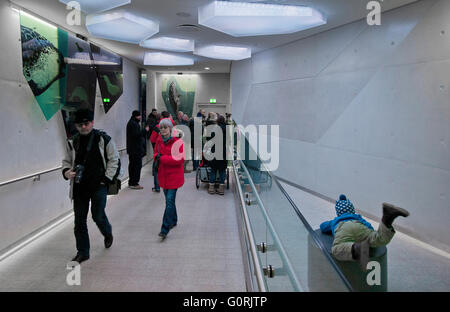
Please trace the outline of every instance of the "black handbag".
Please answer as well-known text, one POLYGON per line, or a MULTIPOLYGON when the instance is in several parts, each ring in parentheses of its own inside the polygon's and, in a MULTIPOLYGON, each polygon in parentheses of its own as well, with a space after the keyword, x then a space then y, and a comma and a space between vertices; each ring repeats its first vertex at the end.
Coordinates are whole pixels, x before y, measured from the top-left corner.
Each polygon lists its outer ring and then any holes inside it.
POLYGON ((158 145, 158 153, 153 162, 152 171, 153 176, 156 176, 158 172, 160 160, 160 145, 158 145))
POLYGON ((110 195, 117 195, 119 192, 121 188, 121 182, 119 179, 115 178, 114 178, 112 182, 107 184, 107 194, 110 195))

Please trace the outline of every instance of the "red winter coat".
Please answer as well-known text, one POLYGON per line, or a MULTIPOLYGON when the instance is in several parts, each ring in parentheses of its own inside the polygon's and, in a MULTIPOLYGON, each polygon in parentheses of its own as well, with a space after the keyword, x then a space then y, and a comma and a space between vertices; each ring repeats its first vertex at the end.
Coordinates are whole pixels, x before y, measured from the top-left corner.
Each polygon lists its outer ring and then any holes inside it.
POLYGON ((159 152, 161 156, 157 175, 159 186, 165 189, 176 189, 181 187, 184 183, 184 171, 183 164, 185 159, 184 152, 183 140, 175 137, 171 138, 165 145, 161 136, 159 136, 156 141, 154 159, 159 152), (174 144, 174 153, 173 156, 171 152, 174 144))

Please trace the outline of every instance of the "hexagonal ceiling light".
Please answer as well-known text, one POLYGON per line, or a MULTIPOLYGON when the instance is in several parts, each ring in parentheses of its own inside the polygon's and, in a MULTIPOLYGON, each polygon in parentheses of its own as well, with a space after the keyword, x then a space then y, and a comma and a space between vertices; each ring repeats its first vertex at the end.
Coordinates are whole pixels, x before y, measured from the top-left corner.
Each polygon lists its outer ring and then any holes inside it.
POLYGON ((211 45, 207 46, 199 47, 195 49, 194 54, 210 58, 228 60, 236 60, 234 61, 245 59, 251 57, 251 48, 233 47, 225 46, 211 45))
POLYGON ((170 54, 159 52, 146 52, 144 56, 144 65, 163 66, 174 66, 193 65, 194 61, 192 58, 188 57, 170 54))
POLYGON ((152 20, 143 18, 127 12, 120 12, 99 14, 91 14, 86 16, 86 26, 90 34, 95 37, 118 41, 136 44, 138 44, 143 40, 159 32, 159 23, 152 20))
POLYGON ((198 8, 198 23, 202 25, 230 35, 235 37, 282 34, 288 34, 326 24, 326 18, 319 12, 313 8, 304 6, 283 5, 271 4, 219 1, 215 1, 198 8))
MULTIPOLYGON (((76 1, 80 6, 80 10, 88 14, 97 13, 113 9, 127 4, 131 3, 131 0, 76 0, 76 1)), ((60 0, 58 1, 67 5, 70 5, 71 1, 73 4, 75 1, 71 0, 60 0)))
POLYGON ((181 39, 168 37, 161 37, 157 38, 145 40, 140 43, 140 46, 147 48, 172 51, 179 52, 192 52, 194 49, 194 40, 181 39))

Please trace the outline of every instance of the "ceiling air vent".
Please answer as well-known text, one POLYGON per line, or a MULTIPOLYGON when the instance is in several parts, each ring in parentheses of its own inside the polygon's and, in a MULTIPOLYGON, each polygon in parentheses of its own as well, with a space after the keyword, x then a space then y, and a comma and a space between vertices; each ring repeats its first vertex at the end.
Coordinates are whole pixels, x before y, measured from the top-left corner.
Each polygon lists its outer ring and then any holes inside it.
POLYGON ((200 27, 197 26, 192 24, 182 24, 175 27, 180 31, 192 33, 193 32, 197 32, 201 30, 200 27))

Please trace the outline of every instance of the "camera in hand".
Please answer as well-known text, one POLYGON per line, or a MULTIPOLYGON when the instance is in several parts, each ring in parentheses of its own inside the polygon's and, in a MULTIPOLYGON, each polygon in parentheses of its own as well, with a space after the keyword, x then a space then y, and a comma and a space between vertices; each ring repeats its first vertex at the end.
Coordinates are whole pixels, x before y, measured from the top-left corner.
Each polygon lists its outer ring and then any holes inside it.
POLYGON ((80 181, 81 181, 84 169, 84 166, 79 164, 79 165, 76 166, 74 170, 76 172, 74 180, 75 183, 80 183, 80 181))

